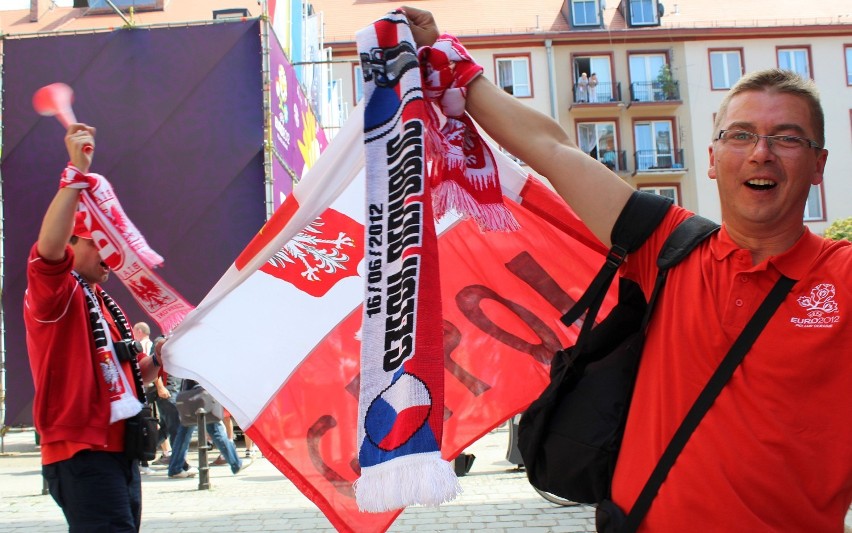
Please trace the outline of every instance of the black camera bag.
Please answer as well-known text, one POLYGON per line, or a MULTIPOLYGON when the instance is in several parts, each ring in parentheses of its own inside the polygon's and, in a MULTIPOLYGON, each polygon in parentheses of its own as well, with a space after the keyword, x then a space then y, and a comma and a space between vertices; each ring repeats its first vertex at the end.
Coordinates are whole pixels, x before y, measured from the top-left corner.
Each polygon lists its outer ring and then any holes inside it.
POLYGON ((158 443, 159 425, 158 419, 154 417, 151 404, 145 404, 142 408, 140 412, 125 421, 125 456, 131 459, 137 459, 141 461, 153 461, 156 457, 156 451, 158 443))
POLYGON ((146 398, 141 370, 137 356, 143 352, 141 345, 138 341, 133 340, 132 335, 127 326, 126 319, 120 309, 116 305, 114 310, 108 305, 107 307, 117 327, 121 333, 122 339, 113 343, 114 352, 119 360, 129 362, 132 369, 137 398, 143 403, 141 410, 135 415, 125 420, 124 445, 124 456, 131 460, 150 461, 155 459, 158 445, 159 427, 159 420, 153 415, 153 408, 146 398))

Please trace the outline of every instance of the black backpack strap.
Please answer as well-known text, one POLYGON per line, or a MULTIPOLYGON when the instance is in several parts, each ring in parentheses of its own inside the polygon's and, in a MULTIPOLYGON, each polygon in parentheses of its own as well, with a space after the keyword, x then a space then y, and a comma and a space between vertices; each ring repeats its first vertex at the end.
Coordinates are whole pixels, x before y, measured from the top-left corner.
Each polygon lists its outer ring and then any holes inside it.
POLYGON ((628 200, 613 227, 611 235, 612 246, 609 251, 605 263, 582 296, 561 319, 565 325, 570 326, 588 310, 588 312, 581 331, 591 329, 607 291, 626 256, 640 247, 659 225, 672 203, 670 199, 649 192, 635 191, 628 200))
POLYGON ((718 224, 698 215, 695 215, 687 219, 674 229, 665 242, 657 259, 657 266, 662 271, 668 270, 688 255, 695 247, 721 228, 718 224))
POLYGON ((611 234, 612 247, 608 256, 616 254, 620 256, 619 266, 623 261, 625 256, 637 250, 647 239, 659 225, 672 204, 671 199, 652 193, 641 191, 634 191, 628 200, 613 227, 611 234))
POLYGON ((678 225, 665 241, 657 257, 658 274, 643 320, 642 329, 645 329, 652 313, 659 293, 664 285, 669 270, 680 262, 697 246, 720 228, 720 225, 705 218, 697 215, 693 215, 678 225))

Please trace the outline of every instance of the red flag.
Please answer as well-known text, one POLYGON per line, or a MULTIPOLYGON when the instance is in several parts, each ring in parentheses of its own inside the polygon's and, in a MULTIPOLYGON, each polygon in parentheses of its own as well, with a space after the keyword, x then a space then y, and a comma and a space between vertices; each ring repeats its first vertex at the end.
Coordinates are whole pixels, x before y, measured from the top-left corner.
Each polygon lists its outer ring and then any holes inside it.
MULTIPOLYGON (((232 412, 240 425, 270 460, 342 531, 385 531, 400 512, 359 513, 351 484, 358 478, 357 443, 361 311, 363 263, 355 251, 363 249, 364 185, 357 180, 344 191, 327 212, 316 196, 345 187, 342 159, 357 151, 357 117, 347 125, 279 210, 195 312, 180 325, 166 347, 165 368, 176 375, 197 379, 232 412), (317 292, 301 288, 309 276, 318 276, 318 287, 332 278, 336 281, 317 292), (307 246, 301 230, 321 212, 307 246), (276 275, 275 268, 296 269, 298 274, 276 275), (287 257, 266 262, 277 250, 287 257)), ((559 197, 496 151, 506 202, 523 229, 507 233, 481 233, 473 221, 443 220, 438 230, 445 362, 445 406, 442 457, 452 459, 478 438, 523 409, 538 395, 548 381, 548 364, 553 352, 574 340, 576 328, 566 328, 558 319, 581 294, 603 261, 604 249, 559 197)))

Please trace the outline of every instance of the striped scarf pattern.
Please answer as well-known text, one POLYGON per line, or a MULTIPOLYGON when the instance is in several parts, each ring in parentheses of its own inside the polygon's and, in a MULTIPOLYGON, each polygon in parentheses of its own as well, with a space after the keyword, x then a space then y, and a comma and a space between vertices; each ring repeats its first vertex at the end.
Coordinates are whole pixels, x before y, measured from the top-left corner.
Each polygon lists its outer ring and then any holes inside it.
POLYGON ((163 263, 163 258, 150 248, 142 235, 125 213, 111 185, 105 177, 98 174, 84 174, 72 166, 67 166, 62 175, 59 186, 81 189, 78 210, 86 213, 85 224, 90 231, 103 260, 127 288, 137 302, 158 324, 164 333, 169 333, 194 307, 153 271, 163 263))
POLYGON ((366 240, 366 281, 363 311, 358 443, 361 474, 355 485, 356 503, 363 512, 383 512, 411 505, 436 505, 452 500, 462 491, 451 464, 440 456, 443 421, 443 335, 437 249, 430 183, 426 178, 424 144, 427 110, 421 87, 419 64, 406 17, 395 11, 355 35, 364 71, 365 100, 364 121, 367 187, 366 240))
MULTIPOLYGON (((86 281, 72 270, 72 274, 83 289, 87 305, 87 309, 95 346, 95 364, 101 371, 101 377, 109 390, 110 412, 110 423, 129 418, 141 411, 143 405, 138 398, 144 398, 144 394, 137 397, 132 391, 116 355, 112 337, 105 317, 93 291, 86 281)), ((118 306, 105 291, 100 290, 98 294, 108 308, 125 339, 131 338, 125 316, 118 306)), ((134 359, 131 363, 134 375, 137 395, 142 391, 142 380, 141 371, 137 362, 134 359)))

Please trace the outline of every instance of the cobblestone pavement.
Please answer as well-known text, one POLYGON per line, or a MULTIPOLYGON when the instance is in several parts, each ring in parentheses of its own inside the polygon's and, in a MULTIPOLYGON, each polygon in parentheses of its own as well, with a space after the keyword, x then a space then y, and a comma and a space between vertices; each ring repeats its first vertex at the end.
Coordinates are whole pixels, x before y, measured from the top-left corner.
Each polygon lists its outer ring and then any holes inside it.
MULTIPOLYGON (((211 490, 198 490, 198 478, 168 479, 164 466, 143 477, 143 532, 162 531, 171 533, 256 531, 271 532, 300 531, 335 531, 323 514, 266 460, 261 458, 243 473, 233 477, 227 467, 210 468, 211 490)), ((391 526, 389 532, 470 531, 542 533, 547 532, 594 532, 594 510, 587 506, 562 507, 547 502, 532 489, 523 473, 506 460, 508 431, 504 425, 489 433, 465 451, 476 456, 471 471, 460 479, 464 493, 453 502, 437 507, 413 507, 404 511, 391 526)), ((32 431, 17 431, 13 429, 3 439, 0 451, 0 533, 66 531, 67 527, 61 512, 50 496, 43 493, 39 454, 32 431)), ((191 451, 189 458, 190 464, 197 465, 197 451, 191 451)), ((846 517, 846 526, 852 526, 852 510, 846 517)))
MULTIPOLYGON (((334 531, 327 519, 268 461, 261 458, 243 473, 233 477, 227 467, 210 468, 211 490, 198 490, 198 478, 168 479, 164 467, 157 467, 154 474, 143 476, 143 512, 142 531, 195 532, 254 531, 273 532, 296 531, 334 531)), ((391 526, 390 532, 419 531, 560 532, 594 532, 594 510, 586 506, 562 507, 547 502, 532 489, 523 473, 506 460, 508 431, 504 425, 489 433, 465 451, 476 456, 470 472, 459 479, 465 492, 453 502, 437 507, 413 507, 404 511, 391 526)), ((49 495, 43 495, 39 453, 32 431, 16 431, 12 429, 5 437, 0 455, 0 533, 66 531, 67 527, 60 510, 49 495)), ((189 463, 197 466, 197 451, 191 451, 189 463)))

